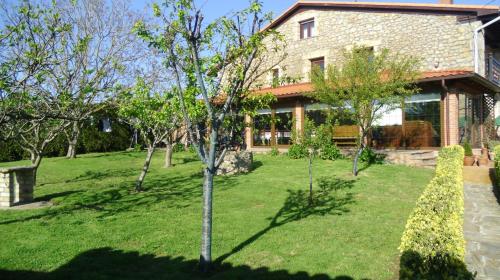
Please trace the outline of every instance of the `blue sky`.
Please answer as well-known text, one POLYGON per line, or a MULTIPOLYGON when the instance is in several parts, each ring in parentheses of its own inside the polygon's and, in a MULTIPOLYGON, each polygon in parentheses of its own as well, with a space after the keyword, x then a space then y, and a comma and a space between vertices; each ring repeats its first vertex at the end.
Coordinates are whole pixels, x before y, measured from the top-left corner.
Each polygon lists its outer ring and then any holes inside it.
MULTIPOLYGON (((195 0, 199 5, 203 5, 203 9, 208 20, 213 19, 227 14, 233 11, 237 11, 245 8, 248 4, 249 0, 195 0)), ((263 0, 265 11, 272 12, 275 17, 285 11, 285 10, 296 2, 295 0, 263 0)), ((491 5, 500 5, 500 0, 455 0, 455 4, 465 4, 484 5, 488 3, 491 5)), ((425 3, 437 3, 439 0, 423 0, 405 1, 381 0, 379 1, 369 1, 372 2, 402 2, 425 3)), ((144 9, 149 1, 131 0, 134 8, 140 9, 144 9)), ((361 0, 365 2, 370 0, 361 0)), ((161 3, 161 0, 157 1, 161 3)))

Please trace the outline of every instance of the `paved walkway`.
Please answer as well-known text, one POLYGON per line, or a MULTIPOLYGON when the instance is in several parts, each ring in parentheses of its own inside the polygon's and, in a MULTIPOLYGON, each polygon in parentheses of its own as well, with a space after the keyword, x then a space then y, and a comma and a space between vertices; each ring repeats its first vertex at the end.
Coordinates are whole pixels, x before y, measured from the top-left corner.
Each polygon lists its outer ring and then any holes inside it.
POLYGON ((470 271, 477 272, 477 279, 500 279, 500 197, 495 195, 492 182, 488 179, 490 172, 489 168, 485 168, 475 167, 474 170, 464 170, 464 194, 465 198, 464 233, 467 244, 466 247, 466 262, 470 271))

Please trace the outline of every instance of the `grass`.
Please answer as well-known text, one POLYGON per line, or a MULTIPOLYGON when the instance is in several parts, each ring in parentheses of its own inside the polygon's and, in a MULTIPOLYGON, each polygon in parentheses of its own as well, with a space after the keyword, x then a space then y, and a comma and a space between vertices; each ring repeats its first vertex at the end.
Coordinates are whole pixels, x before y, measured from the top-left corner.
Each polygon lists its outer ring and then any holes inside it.
MULTIPOLYGON (((142 164, 144 153, 116 153, 84 155, 75 160, 53 158, 44 160, 38 174, 38 186, 35 191, 36 200, 50 200, 56 205, 46 209, 0 211, 0 279, 172 279, 201 278, 196 269, 200 240, 201 218, 201 165, 191 153, 177 153, 174 157, 174 167, 170 169, 161 168, 163 154, 157 152, 145 183, 145 192, 133 193, 133 184, 142 164)), ((291 160, 281 156, 255 155, 255 170, 247 175, 215 178, 213 256, 218 261, 211 279, 397 279, 398 263, 398 247, 405 223, 420 193, 434 173, 430 170, 390 165, 372 165, 355 178, 350 175, 351 162, 344 160, 334 161, 315 161, 313 170, 317 178, 327 176, 322 192, 315 184, 316 198, 314 206, 307 206, 308 178, 306 160, 291 160)), ((22 164, 18 162, 0 165, 17 165, 22 164)))

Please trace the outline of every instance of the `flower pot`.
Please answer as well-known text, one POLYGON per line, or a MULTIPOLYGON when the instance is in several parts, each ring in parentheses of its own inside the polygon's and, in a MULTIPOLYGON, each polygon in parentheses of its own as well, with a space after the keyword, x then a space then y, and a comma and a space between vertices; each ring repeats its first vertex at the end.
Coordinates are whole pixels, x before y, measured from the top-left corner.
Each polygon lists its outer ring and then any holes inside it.
POLYGON ((465 156, 464 159, 464 166, 472 166, 474 164, 475 160, 474 156, 465 156))
POLYGON ((488 158, 487 156, 483 156, 478 159, 479 166, 488 166, 489 162, 488 158))

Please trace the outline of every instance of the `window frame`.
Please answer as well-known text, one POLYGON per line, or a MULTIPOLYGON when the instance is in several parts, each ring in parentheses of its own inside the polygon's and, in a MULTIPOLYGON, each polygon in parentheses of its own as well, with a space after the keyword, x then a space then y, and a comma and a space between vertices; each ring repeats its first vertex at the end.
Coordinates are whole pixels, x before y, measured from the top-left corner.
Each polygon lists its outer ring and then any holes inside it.
POLYGON ((310 18, 299 22, 300 36, 300 40, 302 40, 314 37, 315 29, 316 26, 314 18, 310 18), (309 36, 306 36, 306 32, 307 34, 309 36))

